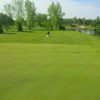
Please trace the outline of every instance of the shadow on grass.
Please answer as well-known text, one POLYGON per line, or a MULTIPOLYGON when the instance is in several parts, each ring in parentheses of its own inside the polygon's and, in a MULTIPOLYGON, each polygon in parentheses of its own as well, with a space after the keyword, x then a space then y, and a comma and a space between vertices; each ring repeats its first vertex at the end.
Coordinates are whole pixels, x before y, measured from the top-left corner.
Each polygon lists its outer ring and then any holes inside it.
POLYGON ((0 33, 1 34, 12 34, 23 33, 23 32, 26 33, 36 33, 36 31, 53 31, 55 29, 32 29, 30 30, 24 30, 21 32, 15 31, 11 31, 0 33))
POLYGON ((16 34, 16 33, 4 32, 5 33, 0 33, 0 35, 5 34, 16 34))
POLYGON ((35 29, 31 30, 26 30, 22 32, 29 33, 36 33, 38 31, 51 31, 47 29, 35 29))
POLYGON ((24 31, 22 32, 34 33, 34 30, 29 30, 31 31, 26 30, 28 31, 24 31))

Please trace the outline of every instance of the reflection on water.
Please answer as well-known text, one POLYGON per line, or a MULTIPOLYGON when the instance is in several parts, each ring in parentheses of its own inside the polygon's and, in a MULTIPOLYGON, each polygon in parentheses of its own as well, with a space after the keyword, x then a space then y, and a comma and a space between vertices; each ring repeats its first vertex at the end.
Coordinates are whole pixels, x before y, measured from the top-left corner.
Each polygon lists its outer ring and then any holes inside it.
POLYGON ((93 31, 83 30, 77 30, 79 29, 75 30, 75 31, 87 34, 92 35, 96 34, 95 33, 95 31, 91 30, 93 31))
POLYGON ((92 31, 86 30, 74 29, 66 29, 69 31, 74 31, 84 33, 90 35, 100 36, 100 31, 98 31, 90 30, 92 31))

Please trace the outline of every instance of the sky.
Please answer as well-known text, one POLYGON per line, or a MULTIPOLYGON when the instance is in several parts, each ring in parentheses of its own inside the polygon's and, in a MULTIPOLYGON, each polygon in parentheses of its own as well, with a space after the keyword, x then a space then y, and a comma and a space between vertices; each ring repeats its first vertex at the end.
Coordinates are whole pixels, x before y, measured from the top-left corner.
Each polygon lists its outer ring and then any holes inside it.
MULTIPOLYGON (((38 13, 47 13, 47 10, 49 6, 51 3, 51 2, 55 1, 53 2, 59 2, 61 4, 63 12, 65 13, 65 16, 63 17, 68 18, 74 18, 72 17, 85 18, 83 17, 87 18, 94 19, 98 16, 100 16, 100 0, 30 0, 33 1, 35 3, 36 9, 38 13)), ((4 12, 3 9, 3 5, 7 3, 9 3, 12 1, 10 0, 0 0, 0 12, 4 12)))

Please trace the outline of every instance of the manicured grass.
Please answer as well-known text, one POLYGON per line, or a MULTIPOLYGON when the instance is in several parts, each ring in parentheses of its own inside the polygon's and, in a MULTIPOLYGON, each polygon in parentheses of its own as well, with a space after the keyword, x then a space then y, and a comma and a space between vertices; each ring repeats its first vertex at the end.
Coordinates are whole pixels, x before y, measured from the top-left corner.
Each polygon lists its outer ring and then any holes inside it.
POLYGON ((59 44, 20 44, 14 43, 10 44, 4 43, 6 44, 2 43, 0 45, 0 100, 99 100, 100 98, 100 49, 99 47, 91 46, 78 46, 59 44))
POLYGON ((34 31, 24 32, 9 32, 6 34, 0 34, 0 43, 35 43, 33 44, 37 43, 35 44, 39 43, 38 44, 42 43, 49 44, 61 44, 76 45, 85 45, 83 46, 87 45, 92 46, 100 45, 100 38, 94 36, 88 35, 82 33, 71 31, 50 31, 51 34, 50 35, 47 39, 45 36, 45 34, 49 31, 47 30, 32 30, 34 31))
POLYGON ((23 32, 9 32, 5 34, 0 34, 0 100, 99 100, 100 96, 100 38, 98 37, 88 35, 76 32, 68 31, 50 31, 50 35, 48 38, 44 36, 47 32, 47 30, 33 30, 35 31, 23 32))

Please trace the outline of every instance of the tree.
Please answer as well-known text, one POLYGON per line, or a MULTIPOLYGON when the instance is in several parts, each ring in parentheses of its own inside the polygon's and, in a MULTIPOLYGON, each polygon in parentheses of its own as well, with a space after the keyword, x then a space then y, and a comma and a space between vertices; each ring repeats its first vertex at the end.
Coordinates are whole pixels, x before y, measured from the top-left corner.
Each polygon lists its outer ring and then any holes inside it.
POLYGON ((13 19, 8 16, 4 14, 0 13, 0 33, 3 33, 3 29, 4 27, 7 31, 9 27, 10 28, 14 23, 13 19))
POLYGON ((78 19, 78 24, 81 25, 83 24, 83 22, 81 18, 78 19))
POLYGON ((14 18, 12 17, 13 13, 13 8, 11 4, 7 4, 5 5, 4 6, 5 14, 11 18, 14 18))
POLYGON ((0 22, 0 33, 3 33, 3 28, 0 22))
POLYGON ((26 15, 26 19, 28 28, 31 29, 34 24, 35 20, 35 18, 36 12, 35 14, 36 9, 34 3, 28 0, 25 1, 26 15))
POLYGON ((77 24, 77 17, 75 17, 73 19, 72 18, 73 24, 77 24))
POLYGON ((67 26, 72 26, 73 22, 73 20, 71 19, 64 18, 63 21, 64 26, 69 25, 67 26))
POLYGON ((94 28, 95 32, 99 35, 100 35, 100 19, 98 15, 96 21, 95 19, 94 28))
POLYGON ((83 25, 87 24, 86 23, 86 19, 85 16, 82 20, 83 25))
POLYGON ((51 26, 55 29, 58 29, 62 24, 62 17, 64 16, 64 12, 63 14, 62 9, 60 3, 57 2, 56 5, 53 1, 52 3, 49 7, 48 10, 50 22, 51 26))
POLYGON ((47 27, 48 15, 46 14, 40 14, 40 13, 36 15, 36 19, 37 25, 43 27, 47 27))
POLYGON ((85 25, 93 25, 93 20, 91 19, 86 19, 85 21, 85 25))
POLYGON ((13 0, 13 6, 14 14, 13 12, 14 16, 15 20, 16 18, 16 23, 18 30, 19 31, 23 31, 23 27, 22 27, 24 16, 24 1, 22 0, 13 0))
POLYGON ((100 24, 100 19, 98 15, 97 18, 95 21, 96 26, 99 26, 100 24))

